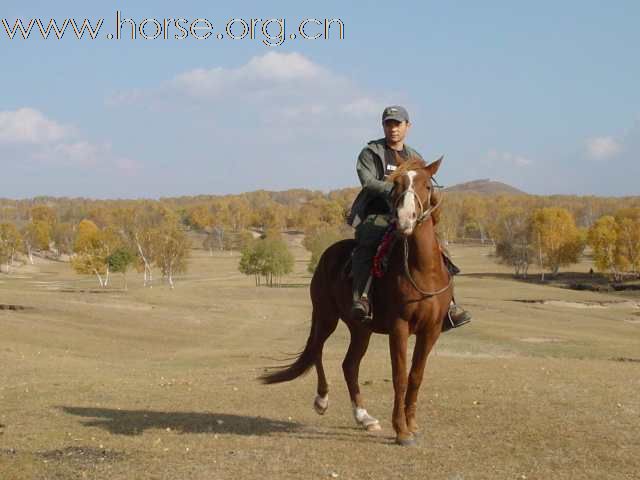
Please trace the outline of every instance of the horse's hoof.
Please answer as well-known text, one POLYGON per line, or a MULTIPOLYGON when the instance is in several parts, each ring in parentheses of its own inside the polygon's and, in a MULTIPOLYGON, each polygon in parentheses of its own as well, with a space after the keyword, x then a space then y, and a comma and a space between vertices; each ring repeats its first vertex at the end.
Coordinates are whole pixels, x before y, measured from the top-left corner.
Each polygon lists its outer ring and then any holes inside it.
POLYGON ((324 415, 328 408, 328 395, 325 397, 317 396, 315 400, 314 401, 314 409, 318 415, 324 415))
POLYGON ((416 439, 413 436, 405 439, 403 438, 396 438, 396 444, 400 445, 401 446, 407 446, 411 447, 417 445, 416 439))
POLYGON ((378 420, 370 415, 368 413, 365 408, 354 407, 354 411, 353 411, 356 422, 363 428, 368 431, 378 431, 382 429, 378 420))
POLYGON ((375 422, 365 426, 366 430, 370 432, 377 431, 381 431, 382 429, 382 428, 379 422, 375 422))

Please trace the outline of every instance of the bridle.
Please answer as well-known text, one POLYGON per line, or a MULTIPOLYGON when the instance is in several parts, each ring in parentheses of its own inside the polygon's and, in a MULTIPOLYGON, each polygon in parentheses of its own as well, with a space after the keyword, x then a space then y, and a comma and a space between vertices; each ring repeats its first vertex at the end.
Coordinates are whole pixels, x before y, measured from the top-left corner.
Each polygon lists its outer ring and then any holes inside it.
MULTIPOLYGON (((417 226, 432 215, 434 211, 440 207, 442 202, 442 195, 440 195, 436 204, 431 206, 432 188, 442 188, 433 177, 431 177, 432 185, 428 190, 427 203, 430 206, 425 210, 422 202, 419 196, 415 191, 412 186, 400 194, 395 200, 393 206, 394 215, 397 220, 397 208, 400 202, 408 193, 412 193, 419 207, 421 214, 417 217, 415 226, 417 226)), ((449 274, 449 283, 444 287, 435 291, 426 291, 420 288, 415 281, 410 272, 408 260, 409 258, 409 248, 407 236, 404 236, 403 240, 404 260, 404 268, 405 274, 415 290, 425 297, 432 297, 445 292, 453 285, 453 276, 449 274)))
POLYGON ((394 202, 393 207, 394 214, 396 212, 401 199, 409 193, 413 194, 414 198, 417 202, 421 213, 416 220, 416 226, 423 222, 427 218, 437 209, 439 208, 442 202, 442 195, 440 197, 435 205, 431 205, 432 188, 445 188, 437 183, 435 179, 431 176, 432 186, 428 189, 427 204, 430 206, 425 210, 422 202, 419 196, 414 190, 413 186, 402 192, 394 202))

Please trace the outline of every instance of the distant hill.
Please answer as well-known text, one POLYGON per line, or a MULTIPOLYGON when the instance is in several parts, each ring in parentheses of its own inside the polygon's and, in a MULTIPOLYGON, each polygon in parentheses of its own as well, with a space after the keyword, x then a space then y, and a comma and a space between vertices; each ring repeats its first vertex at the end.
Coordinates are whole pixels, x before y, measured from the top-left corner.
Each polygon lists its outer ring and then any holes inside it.
POLYGON ((506 194, 515 195, 526 195, 527 193, 509 185, 498 181, 492 181, 489 179, 481 179, 454 185, 445 189, 446 192, 455 192, 474 193, 488 195, 502 195, 506 194))

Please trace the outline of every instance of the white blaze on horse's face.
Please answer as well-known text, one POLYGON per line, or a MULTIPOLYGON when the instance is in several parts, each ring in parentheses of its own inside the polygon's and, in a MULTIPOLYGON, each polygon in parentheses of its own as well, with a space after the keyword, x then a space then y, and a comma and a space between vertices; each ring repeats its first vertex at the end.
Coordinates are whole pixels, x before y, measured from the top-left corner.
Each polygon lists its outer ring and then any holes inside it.
POLYGON ((408 178, 408 188, 401 194, 403 195, 401 204, 397 206, 398 231, 406 236, 411 234, 416 224, 418 212, 416 197, 416 193, 414 189, 414 179, 418 172, 412 170, 405 173, 408 178))

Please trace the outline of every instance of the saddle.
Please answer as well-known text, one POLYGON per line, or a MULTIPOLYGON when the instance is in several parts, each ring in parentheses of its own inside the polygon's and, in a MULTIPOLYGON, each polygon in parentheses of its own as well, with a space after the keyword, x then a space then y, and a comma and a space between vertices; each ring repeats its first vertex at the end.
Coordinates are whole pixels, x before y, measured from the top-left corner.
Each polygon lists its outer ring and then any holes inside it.
MULTIPOLYGON (((380 278, 387 272, 390 257, 398 237, 395 233, 395 224, 391 224, 385 233, 380 243, 377 248, 372 264, 371 272, 362 296, 367 298, 369 306, 369 314, 364 318, 365 323, 370 323, 373 319, 373 292, 375 289, 375 278, 380 278)), ((441 253, 443 261, 451 277, 461 272, 460 269, 455 265, 449 256, 448 252, 439 244, 439 249, 441 253)), ((353 278, 352 269, 352 256, 350 253, 342 269, 342 274, 344 279, 353 278)), ((443 322, 442 331, 445 332, 455 325, 451 317, 451 310, 449 309, 443 322)), ((355 242, 350 252, 354 252, 355 242)))
MULTIPOLYGON (((385 233, 382 240, 377 249, 377 252, 374 258, 372 269, 372 275, 376 278, 382 277, 387 270, 389 261, 397 236, 392 234, 393 231, 390 225, 390 232, 385 233)), ((454 264, 446 250, 440 246, 440 249, 445 266, 452 277, 460 273, 460 269, 454 264)), ((352 278, 352 258, 349 254, 342 269, 342 274, 344 278, 352 278)), ((351 251, 355 248, 354 244, 351 251)))

